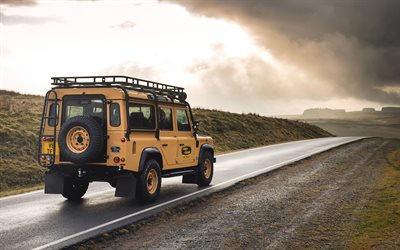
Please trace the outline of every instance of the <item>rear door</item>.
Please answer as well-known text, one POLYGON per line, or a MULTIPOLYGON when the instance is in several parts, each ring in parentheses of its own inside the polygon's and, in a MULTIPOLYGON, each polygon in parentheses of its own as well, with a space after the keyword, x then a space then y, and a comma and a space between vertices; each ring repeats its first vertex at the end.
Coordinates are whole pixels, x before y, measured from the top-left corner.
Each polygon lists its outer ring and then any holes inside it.
MULTIPOLYGON (((103 132, 104 137, 104 141, 107 142, 107 116, 106 99, 104 95, 65 95, 62 100, 62 124, 66 122, 70 118, 78 116, 87 116, 92 118, 101 125, 103 132)), ((103 151, 98 158, 93 162, 106 162, 106 153, 107 143, 104 143, 103 151)), ((61 161, 64 159, 61 153, 61 161)))

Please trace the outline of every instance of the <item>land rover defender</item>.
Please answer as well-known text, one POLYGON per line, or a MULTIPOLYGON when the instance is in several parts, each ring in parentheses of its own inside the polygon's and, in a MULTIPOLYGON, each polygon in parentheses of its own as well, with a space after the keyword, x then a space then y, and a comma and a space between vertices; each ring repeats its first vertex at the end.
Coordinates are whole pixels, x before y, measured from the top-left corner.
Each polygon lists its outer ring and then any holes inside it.
POLYGON ((209 185, 213 177, 214 157, 213 138, 197 134, 198 123, 194 121, 192 110, 188 102, 183 88, 142 79, 124 76, 88 76, 86 77, 52 77, 52 89, 46 93, 39 135, 38 163, 47 169, 45 177, 45 193, 61 194, 66 198, 72 200, 80 199, 87 191, 89 183, 97 181, 108 182, 115 190, 115 197, 135 198, 146 203, 155 201, 159 197, 162 177, 182 176, 182 182, 196 184, 201 187, 209 185))

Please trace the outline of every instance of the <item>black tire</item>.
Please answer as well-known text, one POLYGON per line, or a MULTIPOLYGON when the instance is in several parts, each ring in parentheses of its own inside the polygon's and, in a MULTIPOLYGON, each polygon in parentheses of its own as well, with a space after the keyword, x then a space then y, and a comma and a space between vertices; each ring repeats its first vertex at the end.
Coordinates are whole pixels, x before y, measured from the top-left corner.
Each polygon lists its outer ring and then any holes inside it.
POLYGON ((83 197, 86 192, 88 188, 89 184, 87 181, 79 180, 72 178, 66 178, 65 180, 63 194, 62 192, 63 197, 69 200, 79 200, 83 197))
POLYGON ((62 156, 65 161, 70 161, 75 163, 80 164, 93 161, 97 159, 103 151, 104 143, 104 135, 101 126, 94 118, 85 116, 79 116, 68 119, 63 125, 60 130, 58 140, 60 152, 62 156), (68 135, 71 130, 78 127, 82 127, 87 131, 90 141, 84 151, 80 152, 73 152, 68 145, 67 138, 68 135))
POLYGON ((138 175, 136 191, 136 199, 141 202, 147 204, 145 203, 150 203, 156 201, 158 198, 160 194, 161 184, 161 169, 159 164, 156 160, 152 159, 151 159, 146 162, 146 163, 143 169, 138 175), (155 191, 153 192, 149 191, 148 185, 149 183, 149 177, 150 173, 154 174, 155 172, 157 176, 156 179, 152 179, 152 181, 158 181, 155 185, 155 191))
POLYGON ((210 151, 205 151, 207 152, 202 153, 198 167, 197 176, 197 185, 200 187, 208 186, 211 182, 213 177, 214 164, 213 163, 213 156, 210 151), (207 168, 211 168, 209 169, 206 171, 207 168), (209 171, 211 172, 206 172, 209 171))

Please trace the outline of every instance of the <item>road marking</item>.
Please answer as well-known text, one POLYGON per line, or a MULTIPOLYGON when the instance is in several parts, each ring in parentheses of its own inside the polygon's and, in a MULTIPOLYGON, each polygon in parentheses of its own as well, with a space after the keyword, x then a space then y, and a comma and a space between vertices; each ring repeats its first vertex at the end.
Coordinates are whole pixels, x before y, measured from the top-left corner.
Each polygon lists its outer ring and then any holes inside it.
POLYGON ((119 218, 99 225, 85 230, 75 234, 73 234, 57 240, 33 249, 34 250, 39 250, 44 249, 83 235, 105 227, 122 221, 136 216, 179 201, 190 197, 216 188, 222 186, 249 178, 254 177, 262 173, 266 173, 279 168, 295 162, 300 160, 336 147, 347 144, 352 142, 366 138, 367 137, 358 137, 347 141, 334 144, 302 155, 283 162, 272 165, 258 170, 226 181, 203 189, 194 192, 156 205, 139 211, 119 218))
POLYGON ((13 198, 17 198, 28 195, 37 193, 42 192, 44 192, 44 189, 39 189, 41 190, 32 191, 24 193, 18 194, 2 197, 1 196, 0 201, 9 199, 13 198))
MULTIPOLYGON (((270 148, 280 146, 288 144, 295 144, 311 140, 309 139, 304 139, 306 140, 292 141, 264 146, 258 147, 242 150, 216 155, 216 157, 222 157, 232 155, 260 150, 267 149, 265 148, 270 148)), ((41 190, 32 191, 24 193, 18 194, 2 197, 0 197, 0 201, 9 199, 13 198, 17 198, 37 193, 44 192, 44 189, 39 189, 41 190)), ((357 140, 359 140, 368 137, 357 137, 356 141, 357 140)), ((342 138, 353 138, 351 137, 339 137, 342 138)), ((332 139, 332 137, 328 137, 325 139, 332 139)), ((97 193, 95 194, 100 193, 104 191, 98 191, 100 192, 95 192, 97 193)), ((92 196, 92 193, 88 195, 92 196)), ((318 139, 322 139, 324 138, 320 138, 318 139)), ((115 189, 111 189, 109 190, 113 190, 115 189)))

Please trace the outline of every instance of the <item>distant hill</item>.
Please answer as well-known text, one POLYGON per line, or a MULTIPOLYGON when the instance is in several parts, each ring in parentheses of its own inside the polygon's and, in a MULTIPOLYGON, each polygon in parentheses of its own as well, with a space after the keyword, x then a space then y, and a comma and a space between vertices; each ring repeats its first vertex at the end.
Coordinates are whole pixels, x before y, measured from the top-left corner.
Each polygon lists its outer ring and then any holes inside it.
MULTIPOLYGON (((41 183, 43 179, 44 169, 39 166, 36 161, 38 131, 40 122, 43 102, 43 97, 31 95, 23 95, 13 92, 4 91, 0 90, 0 192, 41 183)), ((289 141, 322 137, 327 137, 333 135, 318 127, 301 122, 282 119, 264 117, 256 114, 238 114, 214 110, 198 109, 194 109, 194 118, 200 122, 200 134, 207 134, 212 136, 215 140, 217 152, 222 152, 266 145, 289 141)))
POLYGON ((400 114, 400 107, 383 107, 382 110, 382 112, 391 113, 396 113, 400 114))
POLYGON ((360 111, 345 112, 344 110, 337 110, 325 108, 326 109, 309 109, 304 111, 303 115, 280 116, 284 118, 306 122, 320 127, 329 132, 339 136, 372 136, 390 138, 400 138, 400 107, 383 107, 379 112, 373 108, 365 108, 360 111))

